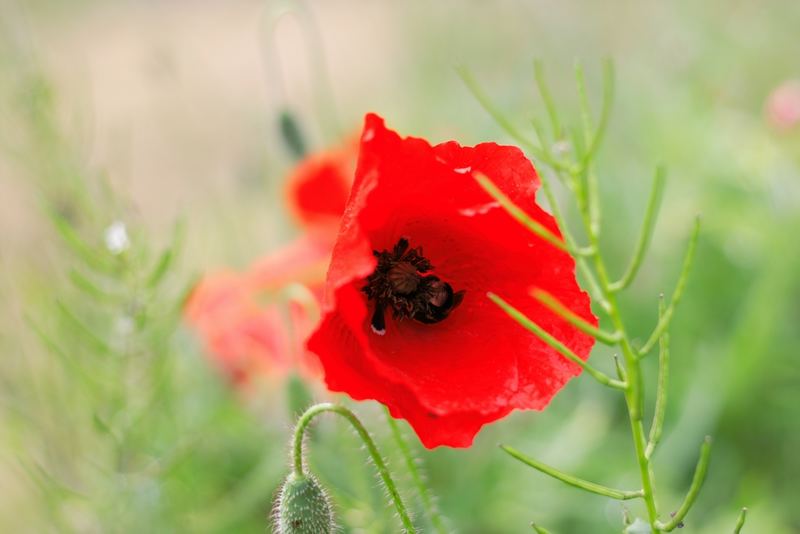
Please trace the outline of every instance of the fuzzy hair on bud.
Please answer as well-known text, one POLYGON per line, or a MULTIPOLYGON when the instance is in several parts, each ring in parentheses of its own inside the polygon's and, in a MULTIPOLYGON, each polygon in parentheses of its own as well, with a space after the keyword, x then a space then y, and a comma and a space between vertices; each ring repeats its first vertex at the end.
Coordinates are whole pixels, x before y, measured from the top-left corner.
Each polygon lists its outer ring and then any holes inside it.
POLYGON ((328 496, 320 484, 313 477, 291 473, 287 478, 281 490, 275 512, 276 534, 330 534, 335 531, 332 509, 328 496))

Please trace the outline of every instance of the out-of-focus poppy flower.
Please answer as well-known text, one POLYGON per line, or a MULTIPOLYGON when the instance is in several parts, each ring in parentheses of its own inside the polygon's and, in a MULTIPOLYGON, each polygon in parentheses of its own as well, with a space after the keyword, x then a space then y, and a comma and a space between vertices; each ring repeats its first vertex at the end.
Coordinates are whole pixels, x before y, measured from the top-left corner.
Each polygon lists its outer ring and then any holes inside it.
POLYGON ((768 120, 776 129, 784 131, 792 129, 800 124, 800 80, 790 80, 783 83, 773 90, 768 98, 766 106, 766 112, 768 120))
POLYGON ((531 287, 543 288, 584 319, 595 324, 588 295, 577 286, 572 257, 522 228, 469 175, 479 171, 493 180, 502 191, 536 220, 559 236, 556 222, 533 201, 539 180, 533 167, 518 148, 488 143, 466 148, 453 141, 433 146, 421 138, 403 138, 386 128, 380 116, 366 116, 355 183, 346 208, 328 272, 322 322, 307 344, 320 358, 328 387, 359 399, 374 399, 386 405, 394 417, 407 419, 425 446, 469 446, 481 426, 505 416, 514 409, 543 409, 568 380, 582 371, 513 321, 485 297, 488 291, 498 293, 583 358, 587 358, 594 341, 527 296, 531 287))
POLYGON ((307 377, 320 375, 317 358, 305 350, 305 341, 316 325, 318 304, 321 293, 321 281, 330 256, 330 242, 313 235, 306 235, 284 248, 257 261, 246 272, 223 271, 206 275, 195 288, 188 301, 185 311, 186 318, 199 334, 216 364, 235 382, 241 384, 257 376, 279 377, 296 370, 307 377))
POLYGON ((315 356, 305 350, 305 341, 317 323, 319 306, 326 272, 339 223, 351 186, 358 146, 354 139, 336 148, 308 156, 294 168, 287 181, 287 202, 290 210, 304 227, 304 234, 285 247, 254 262, 245 273, 223 271, 205 276, 194 290, 186 308, 186 317, 201 336, 209 353, 225 373, 238 383, 243 383, 256 376, 281 376, 298 368, 306 376, 319 376, 319 364, 315 356), (297 292, 301 287, 309 290, 304 295, 297 292))
POLYGON ((355 139, 350 139, 338 147, 309 155, 298 164, 292 172, 287 183, 288 205, 295 218, 308 229, 315 230, 328 228, 337 229, 349 195, 356 163, 358 144, 355 139))

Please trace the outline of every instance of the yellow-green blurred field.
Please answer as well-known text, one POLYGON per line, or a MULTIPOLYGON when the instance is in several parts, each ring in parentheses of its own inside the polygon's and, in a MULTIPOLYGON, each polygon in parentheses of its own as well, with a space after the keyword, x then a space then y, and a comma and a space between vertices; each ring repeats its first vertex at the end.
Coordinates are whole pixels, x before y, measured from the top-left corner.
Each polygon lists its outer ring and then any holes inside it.
MULTIPOLYGON (((707 483, 682 532, 713 534, 732 531, 739 508, 750 508, 746 534, 800 533, 800 246, 800 126, 779 130, 764 114, 768 96, 781 82, 800 78, 800 3, 793 1, 439 1, 311 0, 299 3, 301 16, 275 17, 296 2, 233 0, 112 1, 0 0, 0 523, 1 532, 265 532, 275 492, 286 473, 291 422, 285 383, 268 379, 246 394, 238 393, 221 377, 180 317, 181 299, 200 274, 219 267, 242 268, 299 234, 284 204, 284 180, 293 163, 280 140, 276 117, 287 106, 297 113, 312 149, 322 149, 359 130, 364 112, 377 111, 401 132, 438 141, 513 143, 464 86, 454 67, 467 66, 499 108, 527 133, 531 116, 545 116, 533 79, 532 59, 543 60, 561 108, 577 117, 573 70, 576 59, 585 64, 593 103, 599 98, 601 58, 614 58, 618 89, 612 121, 599 161, 606 253, 615 269, 623 269, 638 231, 654 165, 666 163, 669 175, 658 227, 640 278, 622 301, 635 336, 646 337, 656 317, 658 294, 672 291, 694 215, 701 213, 703 225, 695 267, 672 327, 672 369, 664 443, 654 460, 663 510, 677 507, 691 478, 699 442, 710 433, 716 440, 707 483), (103 257, 104 233, 115 220, 125 222, 131 253, 121 262, 103 257), (184 243, 163 263, 175 233, 184 243), (88 271, 97 274, 102 287, 81 283, 88 271)), ((567 385, 545 412, 517 412, 482 431, 471 449, 423 450, 411 432, 406 433, 453 532, 483 534, 529 532, 532 520, 558 533, 614 533, 623 529, 620 503, 580 492, 511 461, 495 445, 505 442, 571 472, 615 486, 636 486, 637 476, 624 407, 620 397, 582 376, 567 385)), ((400 532, 400 526, 355 435, 338 421, 327 419, 314 431, 311 455, 314 471, 332 493, 342 533, 400 532)), ((337 398, 358 410, 384 450, 412 509, 420 507, 378 405, 337 398)), ((598 346, 591 359, 600 369, 613 370, 610 351, 598 346)), ((656 361, 646 362, 651 400, 656 361)), ((317 386, 317 399, 330 398, 317 386)))

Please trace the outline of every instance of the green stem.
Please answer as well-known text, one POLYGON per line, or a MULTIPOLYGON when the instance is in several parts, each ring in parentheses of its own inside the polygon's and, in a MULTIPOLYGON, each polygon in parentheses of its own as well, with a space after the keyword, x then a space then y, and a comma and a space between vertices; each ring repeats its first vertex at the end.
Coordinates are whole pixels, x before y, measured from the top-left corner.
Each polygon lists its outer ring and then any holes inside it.
POLYGON ((500 448, 516 459, 529 466, 537 470, 561 481, 567 484, 599 495, 608 497, 619 500, 627 500, 644 497, 641 490, 633 491, 620 490, 608 487, 585 480, 565 473, 525 455, 510 446, 500 445, 500 448))
POLYGON ((609 333, 591 324, 568 308, 555 297, 546 291, 539 289, 535 289, 531 291, 531 296, 582 332, 593 337, 599 341, 608 345, 615 345, 619 342, 621 338, 618 332, 609 333))
POLYGON ((554 101, 548 87, 544 74, 544 68, 541 60, 534 60, 534 76, 538 89, 546 108, 551 124, 552 132, 554 139, 558 140, 562 137, 563 131, 561 127, 554 101))
POLYGON ((693 505, 705 480, 710 457, 711 441, 710 436, 707 436, 702 444, 700 454, 691 485, 683 502, 670 521, 664 524, 659 523, 659 527, 665 531, 669 532, 678 527, 693 505))
POLYGON ((436 531, 441 534, 446 534, 447 530, 434 502, 429 489, 425 483, 412 453, 396 421, 391 415, 388 409, 384 407, 386 418, 392 433, 394 439, 403 456, 414 483, 420 496, 424 509, 436 531))
POLYGON ((740 534, 742 527, 743 529, 747 514, 748 510, 745 506, 741 511, 737 519, 736 524, 734 528, 734 534, 740 534))
POLYGON ((562 251, 569 252, 568 247, 561 238, 552 232, 543 225, 528 215, 523 209, 518 206, 509 198, 486 176, 476 172, 473 176, 480 186, 506 210, 510 215, 533 233, 562 251))
POLYGON ((613 379, 595 368, 582 359, 569 348, 546 331, 533 321, 496 294, 492 293, 487 293, 488 298, 502 309, 522 326, 533 333, 546 344, 574 363, 578 365, 582 368, 600 383, 615 389, 626 390, 626 384, 618 380, 613 379))
POLYGON ((694 258, 699 234, 700 224, 699 216, 695 222, 686 253, 679 278, 669 304, 656 326, 650 337, 643 347, 638 351, 640 356, 643 356, 650 352, 661 336, 668 327, 675 309, 677 306, 682 296, 694 258))
POLYGON ((642 419, 643 391, 640 361, 630 341, 620 312, 616 294, 610 289, 610 281, 605 264, 599 250, 599 241, 598 236, 594 231, 588 214, 583 212, 583 221, 590 243, 595 249, 594 260, 595 268, 601 288, 609 304, 609 316, 616 331, 620 333, 621 338, 619 344, 625 361, 627 377, 625 395, 634 446, 642 484, 643 497, 647 509, 649 522, 654 534, 659 534, 657 504, 656 506, 654 477, 646 451, 646 439, 642 419))
POLYGON ((616 292, 629 286, 636 276, 649 246, 651 240, 654 227, 663 192, 665 180, 665 171, 663 167, 659 166, 655 172, 650 195, 646 209, 641 231, 630 263, 621 279, 610 286, 611 290, 616 292))
MULTIPOLYGON (((647 445, 645 452, 647 459, 651 458, 652 454, 662 435, 664 418, 666 409, 667 391, 669 375, 669 337, 668 332, 664 332, 660 340, 659 361, 658 379, 656 401, 653 418, 647 445)), ((663 316, 664 310, 663 294, 659 303, 659 317, 663 316)))
POLYGON ((321 403, 311 407, 303 413, 299 419, 294 432, 292 452, 292 458, 294 473, 298 476, 305 476, 303 448, 303 441, 305 430, 314 418, 321 413, 328 412, 335 413, 345 418, 353 427, 366 446, 368 453, 376 467, 381 478, 386 487, 404 526, 408 533, 417 533, 390 473, 372 437, 354 413, 345 407, 329 403, 321 403))

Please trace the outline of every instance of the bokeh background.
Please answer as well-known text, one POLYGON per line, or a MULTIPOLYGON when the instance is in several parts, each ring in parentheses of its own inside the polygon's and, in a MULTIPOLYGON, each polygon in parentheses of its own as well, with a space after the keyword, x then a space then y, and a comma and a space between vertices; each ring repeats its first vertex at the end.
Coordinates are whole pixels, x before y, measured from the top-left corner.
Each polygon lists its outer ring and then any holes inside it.
MULTIPOLYGON (((645 338, 655 319, 657 295, 673 289, 693 215, 702 213, 703 227, 696 265, 672 329, 673 363, 664 442, 655 459, 662 510, 676 509, 691 478, 699 443, 707 433, 716 438, 709 477, 683 532, 730 533, 740 506, 751 508, 746 533, 800 533, 800 357, 800 125, 777 125, 766 112, 769 96, 782 82, 800 77, 800 3, 793 1, 476 1, 172 1, 1 0, 0 22, 0 531, 11 532, 264 532, 275 491, 285 474, 292 417, 284 380, 271 376, 244 392, 231 386, 181 319, 182 298, 200 274, 224 266, 240 269, 299 234, 283 201, 286 176, 294 164, 277 130, 279 112, 291 108, 313 149, 323 149, 358 131, 364 112, 377 111, 400 132, 442 140, 511 142, 465 88, 453 67, 468 66, 496 104, 527 132, 531 116, 545 116, 533 83, 532 58, 542 59, 564 115, 576 117, 573 65, 578 58, 586 65, 593 102, 598 102, 601 58, 611 56, 618 67, 616 106, 600 162, 606 252, 614 268, 623 269, 637 234, 654 165, 667 163, 669 179, 651 253, 623 303, 635 336, 645 338), (130 247, 123 260, 108 258, 104 236, 115 220, 124 223, 130 247)), ((571 472, 615 486, 636 486, 637 474, 621 397, 582 376, 569 384, 544 413, 516 413, 483 431, 469 450, 422 450, 412 432, 406 432, 453 531, 478 534, 527 532, 532 520, 560 533, 620 532, 620 503, 580 492, 515 463, 495 447, 502 441, 571 472)), ((310 447, 313 469, 332 494, 343 533, 399 532, 400 527, 355 436, 336 419, 319 424, 310 447)), ((377 437, 413 509, 420 506, 378 406, 350 403, 377 437)), ((610 370, 610 353, 597 348, 592 361, 610 370)), ((655 384, 654 359, 646 366, 648 384, 655 384)), ((315 398, 329 398, 312 383, 315 398)))

